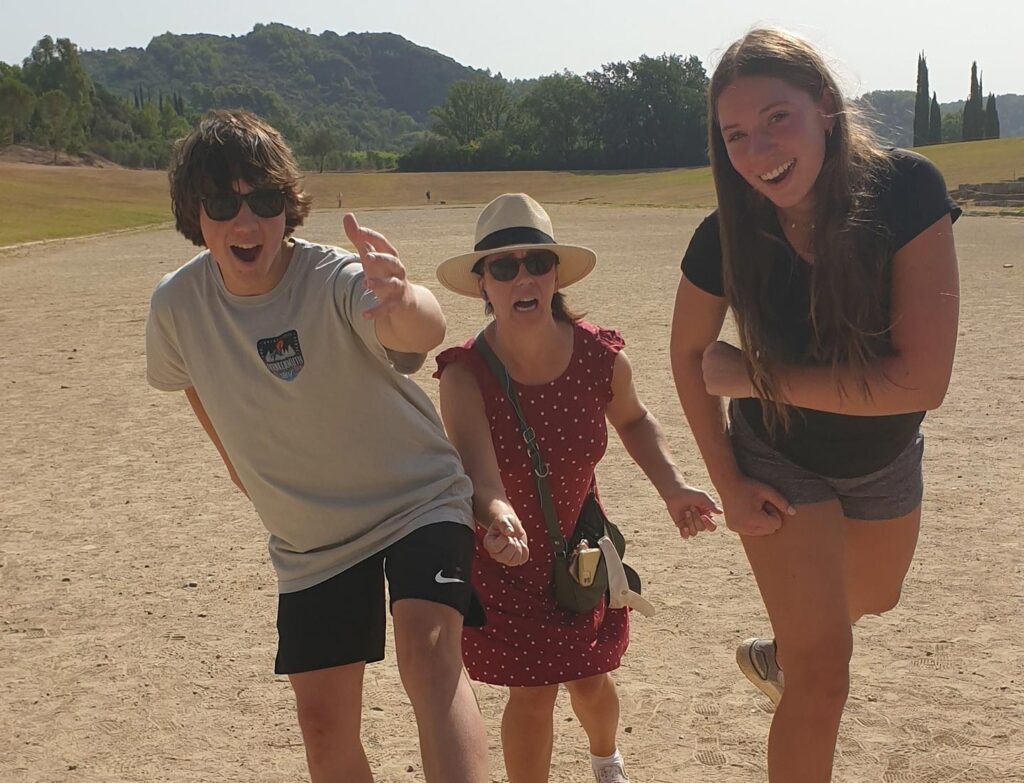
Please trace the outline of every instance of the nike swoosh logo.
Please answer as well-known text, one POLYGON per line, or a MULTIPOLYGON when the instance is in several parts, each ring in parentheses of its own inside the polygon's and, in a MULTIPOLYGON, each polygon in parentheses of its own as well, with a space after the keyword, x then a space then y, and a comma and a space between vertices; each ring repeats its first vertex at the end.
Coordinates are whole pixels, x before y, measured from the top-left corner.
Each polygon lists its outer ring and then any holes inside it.
POLYGON ((462 583, 465 581, 463 579, 448 577, 443 576, 443 569, 439 570, 435 576, 435 581, 440 584, 455 583, 462 583))

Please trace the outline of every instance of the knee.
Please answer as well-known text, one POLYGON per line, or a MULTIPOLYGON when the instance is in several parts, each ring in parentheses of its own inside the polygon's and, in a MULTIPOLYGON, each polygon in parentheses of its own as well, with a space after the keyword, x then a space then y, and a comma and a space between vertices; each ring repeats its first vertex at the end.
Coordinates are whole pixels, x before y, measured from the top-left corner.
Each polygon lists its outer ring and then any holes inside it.
POLYGON ((856 608, 856 615, 853 619, 855 620, 866 615, 882 615, 897 607, 901 599, 902 590, 900 585, 895 588, 881 592, 876 592, 862 601, 862 605, 856 608))
POLYGON ((359 730, 358 719, 353 725, 340 714, 337 705, 330 704, 325 700, 300 700, 296 706, 298 720, 307 752, 313 757, 338 745, 344 747, 354 740, 357 744, 359 740, 359 730))
POLYGON ((798 697, 826 712, 841 711, 847 699, 849 691, 849 665, 852 653, 852 635, 848 632, 824 635, 812 640, 795 643, 779 642, 779 651, 785 684, 785 693, 788 698, 798 697))
POLYGON ((573 702, 584 705, 603 701, 609 693, 616 695, 615 686, 610 674, 602 674, 566 683, 573 702))
POLYGON ((396 604, 394 619, 397 656, 400 676, 407 691, 413 698, 418 692, 439 688, 451 689, 462 674, 461 644, 462 618, 455 610, 436 604, 428 604, 424 611, 408 611, 410 607, 401 607, 406 611, 399 611, 400 604, 396 604))

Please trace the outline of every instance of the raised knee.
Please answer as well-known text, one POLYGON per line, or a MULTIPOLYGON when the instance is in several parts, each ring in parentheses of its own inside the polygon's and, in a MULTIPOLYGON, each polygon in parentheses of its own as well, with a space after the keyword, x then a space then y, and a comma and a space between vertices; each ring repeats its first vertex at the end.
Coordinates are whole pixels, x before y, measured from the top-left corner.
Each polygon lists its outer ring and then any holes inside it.
POLYGON ((899 604, 901 597, 902 589, 898 587, 894 590, 875 597, 871 604, 863 614, 880 615, 892 610, 899 604))
POLYGON ((850 604, 851 613, 850 617, 851 623, 855 623, 864 616, 873 615, 877 616, 882 615, 892 610, 898 605, 901 598, 901 588, 897 587, 893 590, 882 592, 876 592, 856 600, 852 598, 850 604))

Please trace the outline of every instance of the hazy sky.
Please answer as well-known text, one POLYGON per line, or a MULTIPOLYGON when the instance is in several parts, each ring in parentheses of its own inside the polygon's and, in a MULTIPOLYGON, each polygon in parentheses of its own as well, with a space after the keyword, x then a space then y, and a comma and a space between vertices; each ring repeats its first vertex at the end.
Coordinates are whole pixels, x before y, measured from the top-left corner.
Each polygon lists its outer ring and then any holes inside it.
POLYGON ((0 0, 0 62, 21 63, 41 36, 69 37, 83 49, 141 47, 163 32, 186 33, 245 34, 258 22, 280 22, 314 32, 393 32, 469 65, 514 77, 533 77, 565 69, 581 74, 607 63, 667 52, 698 56, 710 71, 720 52, 733 40, 758 23, 778 24, 810 38, 830 55, 851 94, 878 89, 915 89, 917 53, 926 52, 931 86, 942 102, 963 99, 968 91, 971 61, 977 59, 987 93, 1024 93, 1024 0, 979 0, 963 3, 862 0, 709 0, 508 0, 504 2, 455 0, 309 0, 221 2, 214 0, 178 0, 171 2, 111 0, 0 0))

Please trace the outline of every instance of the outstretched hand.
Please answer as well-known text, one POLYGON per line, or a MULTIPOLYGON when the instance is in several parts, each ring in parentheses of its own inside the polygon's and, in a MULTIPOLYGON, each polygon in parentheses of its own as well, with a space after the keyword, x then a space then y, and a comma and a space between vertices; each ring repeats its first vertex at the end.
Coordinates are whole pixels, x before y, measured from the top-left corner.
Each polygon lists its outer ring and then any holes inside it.
POLYGON ((393 245, 381 233, 359 225, 354 213, 346 213, 343 218, 343 224, 346 235, 355 248, 360 258, 364 272, 364 286, 375 294, 378 304, 364 312, 364 318, 374 319, 387 315, 397 307, 408 304, 412 298, 411 284, 407 280, 406 271, 393 245))
POLYGON ((483 543, 484 547, 493 559, 497 562, 507 566, 518 566, 527 562, 529 558, 529 552, 527 536, 519 519, 513 514, 506 514, 492 524, 488 529, 484 537, 483 543))

